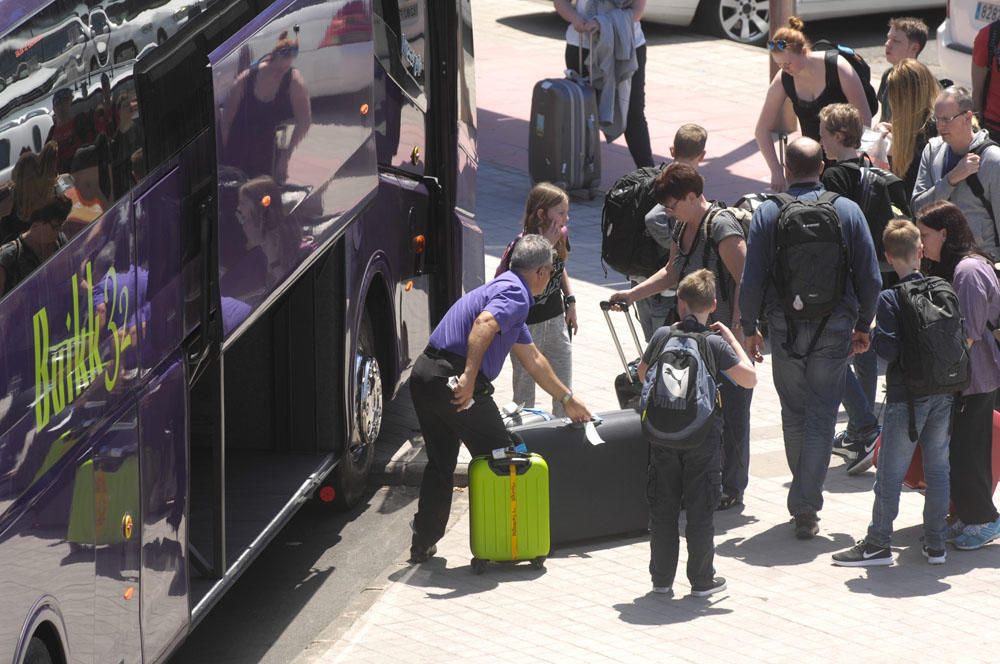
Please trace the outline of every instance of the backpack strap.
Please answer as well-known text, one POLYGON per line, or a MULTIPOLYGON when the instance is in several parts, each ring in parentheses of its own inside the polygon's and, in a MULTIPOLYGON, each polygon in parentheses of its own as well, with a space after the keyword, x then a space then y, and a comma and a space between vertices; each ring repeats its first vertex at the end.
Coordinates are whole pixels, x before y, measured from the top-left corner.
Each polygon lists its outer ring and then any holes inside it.
POLYGON ((826 51, 824 55, 825 75, 826 75, 825 90, 830 90, 832 85, 843 94, 840 83, 837 60, 840 53, 839 47, 834 48, 826 51))
MULTIPOLYGON (((976 172, 966 178, 966 182, 970 189, 987 211, 992 223, 997 246, 1000 246, 1000 230, 997 226, 997 221, 991 201, 985 195, 984 188, 976 172)), ((988 139, 978 144, 975 148, 969 150, 974 154, 981 157, 985 150, 992 146, 1000 147, 1000 144, 988 139)))

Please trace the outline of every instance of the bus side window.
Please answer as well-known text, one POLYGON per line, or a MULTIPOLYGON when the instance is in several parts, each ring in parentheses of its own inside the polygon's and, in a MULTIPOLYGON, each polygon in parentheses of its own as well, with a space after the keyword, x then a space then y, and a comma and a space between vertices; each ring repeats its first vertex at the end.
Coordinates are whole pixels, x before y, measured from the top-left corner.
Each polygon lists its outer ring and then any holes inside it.
POLYGON ((376 56, 385 71, 417 106, 426 112, 427 104, 425 82, 426 43, 425 25, 426 21, 426 0, 401 0, 397 3, 393 0, 383 0, 375 3, 374 34, 376 56))

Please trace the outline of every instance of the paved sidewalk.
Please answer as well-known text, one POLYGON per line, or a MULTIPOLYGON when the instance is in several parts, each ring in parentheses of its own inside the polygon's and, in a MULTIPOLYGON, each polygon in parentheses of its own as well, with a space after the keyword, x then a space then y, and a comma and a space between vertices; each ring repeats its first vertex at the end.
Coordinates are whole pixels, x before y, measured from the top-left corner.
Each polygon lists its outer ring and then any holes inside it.
MULTIPOLYGON (((743 509, 719 513, 716 520, 717 570, 730 581, 728 591, 707 600, 689 598, 683 549, 674 599, 649 595, 648 538, 598 543, 554 552, 543 572, 520 566, 498 566, 477 577, 471 573, 465 491, 457 488, 451 528, 439 545, 438 556, 424 566, 410 567, 402 559, 371 586, 380 596, 336 642, 317 642, 297 662, 339 662, 544 661, 799 661, 937 659, 945 661, 991 661, 996 659, 1000 543, 976 552, 950 552, 946 566, 929 567, 920 554, 922 496, 903 493, 894 544, 901 550, 896 566, 869 570, 832 567, 828 554, 852 544, 864 531, 871 513, 873 472, 849 478, 837 459, 829 471, 820 537, 806 543, 794 540, 785 502, 790 475, 784 459, 778 402, 765 359, 753 400, 751 482, 743 509)), ((523 200, 530 186, 526 173, 526 135, 531 86, 537 78, 562 72, 562 23, 541 4, 519 0, 476 0, 473 5, 476 34, 480 153, 477 214, 486 238, 486 275, 491 277, 503 248, 519 229, 523 200)), ((694 120, 709 128, 708 161, 703 170, 711 197, 730 200, 765 186, 767 173, 752 141, 752 129, 763 97, 767 66, 766 51, 669 30, 652 29, 649 50, 647 107, 655 154, 664 155, 677 125, 694 120)), ((579 303, 580 333, 574 342, 574 389, 594 411, 617 409, 611 381, 622 370, 596 302, 623 286, 621 275, 604 273, 600 265, 600 201, 573 201, 570 208, 572 253, 568 265, 579 303)), ((414 419, 403 398, 394 405, 387 422, 389 435, 402 443, 391 458, 382 457, 386 477, 409 483, 420 477, 423 459, 414 419)), ((604 147, 604 185, 632 167, 623 143, 604 147)), ((511 400, 510 364, 496 381, 498 404, 511 400)))

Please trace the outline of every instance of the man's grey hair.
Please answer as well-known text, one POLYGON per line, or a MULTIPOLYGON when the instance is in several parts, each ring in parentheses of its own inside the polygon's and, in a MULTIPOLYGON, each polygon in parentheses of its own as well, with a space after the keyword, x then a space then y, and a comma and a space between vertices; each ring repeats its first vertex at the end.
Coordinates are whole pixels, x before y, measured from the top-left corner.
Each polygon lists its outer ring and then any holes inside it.
POLYGON ((962 113, 968 112, 973 110, 973 99, 971 91, 966 87, 952 85, 942 91, 937 99, 950 98, 954 99, 962 113))
POLYGON ((511 270, 523 275, 553 262, 553 248, 550 242, 541 235, 530 234, 522 237, 516 244, 512 252, 509 265, 511 270))

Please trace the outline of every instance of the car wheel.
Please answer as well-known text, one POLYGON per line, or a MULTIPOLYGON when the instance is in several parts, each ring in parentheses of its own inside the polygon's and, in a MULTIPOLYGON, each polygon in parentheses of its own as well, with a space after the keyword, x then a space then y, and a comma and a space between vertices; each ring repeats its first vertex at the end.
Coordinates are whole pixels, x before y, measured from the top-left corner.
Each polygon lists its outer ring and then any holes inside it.
POLYGON ((353 366, 355 381, 353 400, 354 412, 354 424, 348 447, 334 472, 335 508, 348 509, 358 503, 364 496, 374 459, 375 443, 381 430, 383 411, 383 382, 382 373, 376 354, 376 343, 374 329, 367 311, 361 322, 353 366))
POLYGON ((157 45, 162 45, 167 39, 167 34, 162 28, 157 31, 156 41, 157 45))
POLYGON ((32 637, 29 643, 27 651, 23 660, 24 664, 53 664, 52 656, 44 642, 39 637, 32 637))
POLYGON ((755 44, 764 41, 769 33, 769 0, 702 0, 698 12, 698 23, 711 33, 740 43, 755 44))

